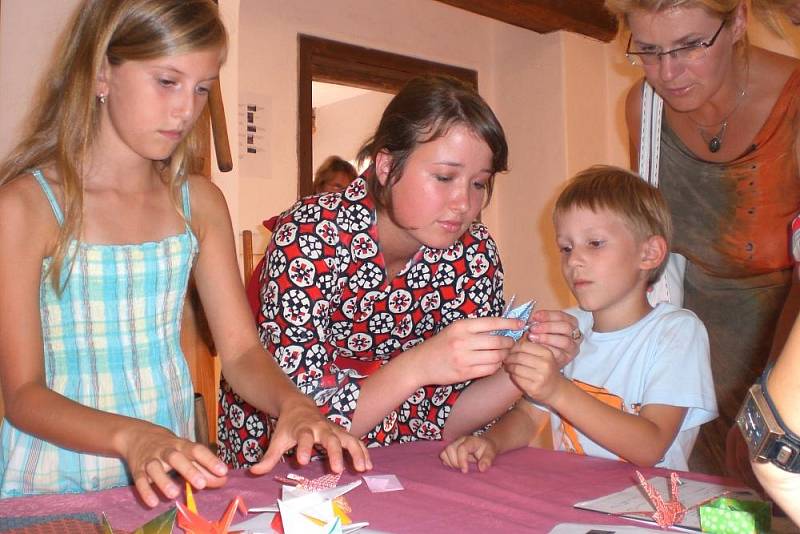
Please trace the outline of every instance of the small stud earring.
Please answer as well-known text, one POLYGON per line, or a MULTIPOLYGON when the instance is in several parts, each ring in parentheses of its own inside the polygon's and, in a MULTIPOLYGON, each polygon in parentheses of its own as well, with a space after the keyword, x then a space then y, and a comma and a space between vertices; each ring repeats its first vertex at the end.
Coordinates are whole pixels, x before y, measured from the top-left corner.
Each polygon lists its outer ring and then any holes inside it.
POLYGON ((105 104, 107 99, 106 95, 102 93, 97 97, 100 104, 105 104))

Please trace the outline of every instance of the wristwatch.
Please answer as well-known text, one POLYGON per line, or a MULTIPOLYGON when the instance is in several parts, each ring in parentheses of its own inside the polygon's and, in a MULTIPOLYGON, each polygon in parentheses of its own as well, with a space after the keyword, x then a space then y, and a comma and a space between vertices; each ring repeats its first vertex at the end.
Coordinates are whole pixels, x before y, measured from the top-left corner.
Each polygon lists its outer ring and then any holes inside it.
POLYGON ((764 463, 769 461, 781 469, 794 473, 800 473, 800 437, 787 428, 776 409, 767 391, 767 380, 771 366, 762 375, 759 381, 751 387, 736 420, 748 446, 751 461, 764 463))

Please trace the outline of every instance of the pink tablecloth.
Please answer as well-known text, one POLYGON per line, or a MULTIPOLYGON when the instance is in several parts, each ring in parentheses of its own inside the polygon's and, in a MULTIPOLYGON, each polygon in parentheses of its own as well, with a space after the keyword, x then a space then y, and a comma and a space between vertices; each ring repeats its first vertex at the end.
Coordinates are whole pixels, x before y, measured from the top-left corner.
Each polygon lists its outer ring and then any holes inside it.
MULTIPOLYGON (((402 491, 372 494, 363 484, 346 495, 353 508, 351 516, 355 521, 370 521, 370 528, 392 533, 461 532, 547 532, 559 522, 576 522, 611 524, 632 524, 625 520, 572 508, 572 504, 620 490, 633 484, 635 467, 630 464, 536 449, 523 449, 502 456, 488 472, 463 474, 444 467, 438 458, 442 443, 418 442, 371 450, 374 466, 373 474, 396 474, 406 489, 402 491)), ((105 511, 115 528, 131 530, 169 507, 167 501, 152 511, 140 505, 131 488, 120 488, 88 494, 28 497, 0 500, 0 517, 105 511)), ((269 475, 256 478, 244 472, 234 472, 225 488, 194 493, 200 513, 216 520, 234 495, 242 495, 249 507, 273 504, 281 486, 269 475)), ((311 478, 322 474, 323 465, 316 462, 311 466, 300 470, 283 463, 273 474, 283 474, 292 471, 311 478)), ((359 477, 353 473, 346 473, 339 483, 351 482, 359 477)), ((687 474, 691 478, 712 481, 723 480, 703 475, 687 474)), ((658 469, 641 469, 646 476, 665 473, 658 469)))

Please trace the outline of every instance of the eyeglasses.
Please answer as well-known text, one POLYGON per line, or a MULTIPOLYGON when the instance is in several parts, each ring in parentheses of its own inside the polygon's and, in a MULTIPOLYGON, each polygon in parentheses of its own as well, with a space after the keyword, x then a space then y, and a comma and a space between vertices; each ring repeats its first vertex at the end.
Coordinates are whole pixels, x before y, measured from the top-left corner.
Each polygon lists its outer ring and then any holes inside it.
POLYGON ((641 51, 631 51, 632 35, 629 38, 628 44, 626 48, 626 56, 632 64, 637 65, 653 66, 660 63, 662 56, 669 55, 672 60, 684 63, 688 63, 700 61, 706 57, 708 48, 712 47, 726 23, 724 19, 715 34, 708 40, 699 42, 685 46, 659 52, 641 51))

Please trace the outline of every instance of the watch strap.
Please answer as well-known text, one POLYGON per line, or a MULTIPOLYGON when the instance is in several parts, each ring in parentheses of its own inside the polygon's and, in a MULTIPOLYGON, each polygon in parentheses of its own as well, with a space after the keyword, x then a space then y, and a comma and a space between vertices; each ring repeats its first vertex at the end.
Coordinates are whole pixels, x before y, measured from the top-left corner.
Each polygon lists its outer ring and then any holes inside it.
POLYGON ((796 473, 800 472, 800 437, 787 427, 769 394, 767 386, 767 381, 773 365, 771 363, 765 370, 760 379, 761 392, 775 420, 783 433, 783 436, 776 436, 774 440, 770 445, 767 450, 763 451, 764 456, 768 457, 772 463, 785 470, 796 473))

